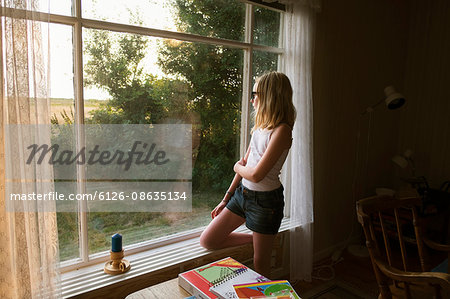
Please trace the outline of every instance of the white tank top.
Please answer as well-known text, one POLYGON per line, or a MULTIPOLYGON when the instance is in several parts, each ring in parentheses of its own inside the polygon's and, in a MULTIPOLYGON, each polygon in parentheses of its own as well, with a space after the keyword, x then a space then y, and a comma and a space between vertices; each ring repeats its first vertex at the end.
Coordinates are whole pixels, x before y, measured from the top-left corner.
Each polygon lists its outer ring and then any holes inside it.
MULTIPOLYGON (((242 177, 242 182, 243 186, 251 190, 258 191, 271 191, 276 189, 280 187, 281 183, 279 177, 281 169, 286 159, 289 149, 286 149, 282 154, 271 170, 267 174, 260 182, 256 183, 250 181, 242 177)), ((247 165, 250 167, 255 167, 259 161, 260 161, 268 146, 270 139, 273 130, 260 129, 256 129, 253 133, 251 138, 250 145, 250 152, 247 161, 247 165)))

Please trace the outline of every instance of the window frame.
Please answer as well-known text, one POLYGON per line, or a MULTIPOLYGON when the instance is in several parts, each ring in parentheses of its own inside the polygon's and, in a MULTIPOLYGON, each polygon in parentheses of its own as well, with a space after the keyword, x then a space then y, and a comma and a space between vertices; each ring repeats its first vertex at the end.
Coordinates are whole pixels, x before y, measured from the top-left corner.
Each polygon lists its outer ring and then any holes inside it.
MULTIPOLYGON (((245 1, 245 34, 243 42, 226 39, 203 36, 187 33, 171 31, 83 18, 81 6, 82 0, 72 0, 72 16, 30 11, 5 7, 1 7, 2 12, 1 17, 7 17, 18 18, 71 26, 73 31, 74 86, 75 124, 85 124, 84 114, 83 65, 83 28, 105 30, 124 33, 137 34, 147 36, 172 39, 189 42, 198 42, 206 44, 227 46, 244 50, 241 117, 240 152, 241 157, 245 154, 250 139, 250 106, 249 99, 251 94, 253 77, 252 70, 253 50, 278 54, 278 68, 282 68, 284 50, 280 45, 283 45, 283 29, 284 13, 280 10, 280 38, 279 47, 264 46, 253 43, 254 19, 254 5, 245 1)), ((80 254, 78 258, 68 260, 60 263, 60 269, 63 273, 104 261, 109 252, 101 252, 89 255, 88 236, 87 201, 79 201, 78 206, 79 248, 80 254)), ((194 238, 200 235, 203 228, 199 227, 187 231, 126 246, 127 254, 131 254, 194 238)), ((86 171, 82 165, 77 165, 77 192, 82 194, 86 187, 85 183, 86 171)), ((82 127, 77 125, 76 142, 77 151, 85 146, 84 132, 78 128, 82 127)))

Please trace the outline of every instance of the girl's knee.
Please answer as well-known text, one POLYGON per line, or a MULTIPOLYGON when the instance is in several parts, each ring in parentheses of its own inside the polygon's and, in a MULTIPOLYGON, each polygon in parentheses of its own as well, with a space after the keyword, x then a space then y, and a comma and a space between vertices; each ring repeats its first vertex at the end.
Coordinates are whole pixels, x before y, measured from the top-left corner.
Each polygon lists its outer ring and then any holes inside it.
POLYGON ((210 250, 218 249, 217 248, 217 242, 212 234, 209 234, 207 230, 203 231, 200 237, 200 245, 204 248, 210 250))

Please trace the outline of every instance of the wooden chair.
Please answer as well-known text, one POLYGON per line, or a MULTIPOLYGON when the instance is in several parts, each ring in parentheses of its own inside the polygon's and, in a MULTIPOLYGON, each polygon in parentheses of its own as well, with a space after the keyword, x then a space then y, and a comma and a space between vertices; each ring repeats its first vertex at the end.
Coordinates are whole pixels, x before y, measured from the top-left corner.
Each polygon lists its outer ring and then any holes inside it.
POLYGON ((441 234, 437 235, 433 240, 427 233, 427 226, 422 224, 422 220, 419 224, 419 229, 420 237, 424 245, 423 258, 425 267, 424 269, 428 271, 432 269, 436 265, 432 263, 430 257, 438 253, 445 253, 445 257, 447 261, 447 269, 445 269, 446 273, 450 274, 450 265, 448 261, 450 261, 450 244, 449 227, 450 223, 449 212, 448 207, 444 214, 443 228, 441 234))
MULTIPOLYGON (((366 239, 366 245, 368 249, 377 281, 380 291, 380 298, 446 298, 450 292, 450 274, 429 272, 424 243, 422 236, 423 231, 416 207, 421 204, 421 199, 416 197, 398 198, 387 196, 374 196, 359 201, 356 203, 358 219, 363 228, 366 239), (417 248, 419 258, 414 259, 408 258, 408 250, 411 243, 417 248), (402 259, 396 259, 395 251, 391 250, 391 243, 397 239, 402 259), (414 260, 419 262, 419 265, 412 265, 414 260), (406 245, 405 240, 410 241, 406 245)), ((433 242, 429 240, 425 242, 433 242)))

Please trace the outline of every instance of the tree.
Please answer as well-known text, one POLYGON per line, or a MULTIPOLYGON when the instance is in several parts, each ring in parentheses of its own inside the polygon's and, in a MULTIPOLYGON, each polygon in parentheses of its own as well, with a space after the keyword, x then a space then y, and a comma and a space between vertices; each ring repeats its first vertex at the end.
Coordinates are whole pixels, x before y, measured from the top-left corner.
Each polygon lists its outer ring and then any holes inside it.
MULTIPOLYGON (((162 69, 168 74, 175 74, 179 76, 190 85, 189 96, 193 103, 193 109, 201 116, 200 135, 201 141, 197 160, 194 169, 194 187, 203 189, 210 188, 221 190, 226 189, 233 175, 232 167, 239 155, 240 117, 242 89, 243 50, 217 46, 195 43, 166 41, 159 51, 159 63, 162 69)), ((239 1, 231 0, 177 0, 173 3, 176 14, 178 30, 199 35, 242 41, 244 36, 245 26, 245 5, 239 1)), ((254 36, 262 42, 268 40, 273 44, 273 36, 278 37, 279 23, 279 17, 274 19, 274 12, 256 7, 255 12, 263 26, 258 26, 254 36)), ((266 70, 276 69, 276 59, 271 58, 274 54, 258 52, 254 56, 254 71, 259 74, 266 70)))
POLYGON ((165 79, 159 79, 151 74, 145 74, 141 62, 146 53, 147 40, 144 36, 128 34, 114 34, 108 31, 96 30, 91 30, 86 43, 85 52, 89 58, 85 66, 85 86, 94 86, 105 89, 111 95, 111 99, 100 106, 97 110, 91 111, 92 117, 87 119, 87 123, 124 124, 160 123, 171 115, 186 109, 186 101, 183 96, 186 88, 183 83, 177 80, 165 79))
MULTIPOLYGON (((196 124, 200 145, 197 151, 193 172, 193 184, 194 190, 210 188, 223 191, 228 185, 233 175, 232 167, 239 155, 240 116, 242 88, 243 50, 229 47, 208 45, 200 43, 180 42, 165 40, 160 44, 158 62, 162 70, 167 74, 167 78, 159 79, 150 74, 144 74, 141 62, 145 55, 147 44, 146 37, 128 34, 113 34, 107 31, 91 30, 86 45, 85 50, 89 59, 85 67, 85 85, 92 85, 106 89, 112 98, 92 113, 87 122, 102 123, 159 123, 173 115, 186 115, 193 112, 200 121, 196 124)), ((172 7, 179 31, 205 36, 222 38, 242 41, 245 29, 245 5, 236 0, 175 0, 172 7)), ((278 31, 279 19, 273 18, 273 13, 257 8, 255 12, 260 20, 265 20, 264 27, 258 26, 255 36, 262 41, 273 35, 270 30, 278 31)), ((270 70, 276 68, 276 61, 270 53, 259 52, 254 55, 255 72, 259 74, 264 70, 270 70)))
MULTIPOLYGON (((189 97, 192 102, 192 108, 200 117, 200 146, 193 173, 193 185, 195 189, 203 189, 210 188, 223 190, 228 185, 233 174, 232 167, 238 156, 240 125, 240 110, 242 83, 242 73, 243 51, 238 49, 189 42, 174 43, 170 41, 165 41, 159 51, 159 63, 162 69, 168 74, 176 74, 189 84, 189 97)), ((244 33, 244 12, 242 4, 236 1, 214 1, 210 0, 194 1, 176 0, 174 8, 178 19, 177 24, 180 31, 207 36, 241 40, 244 33)))

